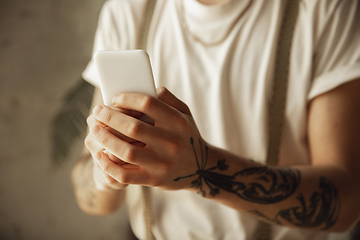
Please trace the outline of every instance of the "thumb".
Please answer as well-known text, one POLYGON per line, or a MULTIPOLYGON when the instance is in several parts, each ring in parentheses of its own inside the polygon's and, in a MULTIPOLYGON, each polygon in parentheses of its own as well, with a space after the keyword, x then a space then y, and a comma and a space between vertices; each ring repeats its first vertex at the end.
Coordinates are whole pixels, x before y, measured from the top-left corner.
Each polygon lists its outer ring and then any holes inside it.
POLYGON ((162 86, 160 87, 158 87, 157 90, 158 99, 175 108, 181 112, 187 114, 187 115, 191 115, 191 114, 190 110, 186 104, 179 99, 166 88, 162 86))

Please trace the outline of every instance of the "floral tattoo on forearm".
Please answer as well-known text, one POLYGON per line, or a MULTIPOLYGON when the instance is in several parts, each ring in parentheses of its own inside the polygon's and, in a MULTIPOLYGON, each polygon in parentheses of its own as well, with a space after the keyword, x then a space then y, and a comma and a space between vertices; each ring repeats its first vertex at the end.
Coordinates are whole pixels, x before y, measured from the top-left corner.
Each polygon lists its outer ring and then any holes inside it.
MULTIPOLYGON (((173 181, 179 181, 186 178, 197 176, 197 178, 190 183, 192 188, 198 189, 198 193, 205 197, 206 193, 203 188, 203 184, 208 185, 210 196, 215 196, 219 194, 221 190, 232 193, 247 201, 262 204, 272 204, 280 202, 290 197, 297 189, 301 179, 301 175, 299 170, 292 168, 279 168, 266 166, 252 167, 235 173, 231 175, 225 174, 229 167, 226 163, 226 159, 219 159, 216 166, 206 168, 208 157, 208 146, 202 146, 202 142, 199 139, 200 153, 196 152, 193 138, 190 139, 198 169, 195 173, 177 178, 173 181)), ((315 191, 307 202, 301 192, 297 198, 300 206, 297 206, 279 211, 274 220, 255 210, 250 212, 262 219, 279 224, 284 220, 296 226, 309 228, 322 227, 322 229, 327 229, 334 225, 339 215, 340 203, 337 191, 333 183, 328 179, 324 177, 320 177, 319 191, 315 191)))
POLYGON ((267 166, 253 167, 237 172, 232 175, 227 175, 214 170, 218 170, 225 172, 229 167, 226 163, 226 159, 219 159, 216 166, 212 167, 206 169, 208 154, 208 149, 205 144, 205 155, 203 152, 203 147, 201 141, 199 141, 201 152, 199 157, 195 150, 193 139, 191 137, 191 145, 192 145, 198 167, 196 173, 186 176, 173 179, 176 181, 198 175, 198 178, 193 181, 191 187, 199 189, 199 193, 205 197, 206 194, 202 187, 204 182, 209 187, 210 191, 210 195, 214 196, 218 194, 221 189, 235 194, 245 200, 256 203, 269 204, 278 202, 283 200, 290 196, 298 187, 300 180, 300 173, 298 170, 289 168, 283 169, 272 168, 267 166), (201 163, 199 162, 199 158, 201 159, 201 163))
POLYGON ((285 221, 299 227, 310 228, 316 228, 321 230, 325 230, 331 228, 336 222, 338 218, 340 210, 340 202, 337 190, 332 182, 328 179, 324 177, 320 177, 319 182, 319 190, 313 193, 307 201, 301 192, 296 199, 300 202, 298 205, 291 208, 282 210, 277 213, 274 219, 269 218, 260 212, 256 210, 250 211, 250 213, 258 217, 267 221, 281 225, 283 221, 285 221))

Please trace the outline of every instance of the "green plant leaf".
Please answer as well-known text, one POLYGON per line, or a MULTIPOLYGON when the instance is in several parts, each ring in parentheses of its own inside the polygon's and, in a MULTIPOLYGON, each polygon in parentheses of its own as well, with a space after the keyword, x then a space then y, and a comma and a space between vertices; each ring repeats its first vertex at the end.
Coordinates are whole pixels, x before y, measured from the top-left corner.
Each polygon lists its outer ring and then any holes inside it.
POLYGON ((64 98, 62 107, 58 113, 54 118, 51 125, 51 155, 52 165, 55 167, 60 167, 65 161, 69 159, 73 145, 76 141, 83 137, 86 132, 87 126, 86 121, 91 105, 94 89, 92 85, 81 79, 81 81, 66 94, 64 98))

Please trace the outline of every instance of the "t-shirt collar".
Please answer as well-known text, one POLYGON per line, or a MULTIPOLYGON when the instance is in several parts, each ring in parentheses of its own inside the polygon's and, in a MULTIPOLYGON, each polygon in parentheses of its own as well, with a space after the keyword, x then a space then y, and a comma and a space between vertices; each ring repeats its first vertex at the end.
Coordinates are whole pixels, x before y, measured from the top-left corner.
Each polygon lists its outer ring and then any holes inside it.
POLYGON ((223 20, 225 18, 230 17, 237 14, 243 10, 248 4, 251 0, 231 0, 225 1, 221 3, 212 5, 207 5, 203 4, 196 0, 179 0, 183 1, 185 14, 186 15, 193 20, 201 22, 206 20, 207 22, 223 20))

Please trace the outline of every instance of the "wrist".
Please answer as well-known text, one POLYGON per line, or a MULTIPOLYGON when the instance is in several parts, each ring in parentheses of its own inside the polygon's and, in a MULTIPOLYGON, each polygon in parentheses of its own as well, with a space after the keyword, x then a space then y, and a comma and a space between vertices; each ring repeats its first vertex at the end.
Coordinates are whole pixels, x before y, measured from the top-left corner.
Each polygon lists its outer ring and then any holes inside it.
MULTIPOLYGON (((203 149, 203 165, 200 158, 198 159, 199 163, 198 168, 191 174, 182 178, 187 181, 185 189, 196 193, 205 198, 211 199, 218 198, 220 193, 225 194, 223 193, 229 194, 233 187, 235 175, 238 172, 244 169, 252 167, 259 164, 237 156, 223 149, 218 148, 207 143, 203 149)), ((201 150, 195 149, 199 152, 201 157, 201 150)))
POLYGON ((203 139, 198 142, 194 140, 192 144, 194 155, 194 161, 195 169, 194 167, 191 173, 186 176, 181 176, 173 181, 184 181, 184 189, 198 194, 203 197, 207 198, 211 198, 211 194, 215 194, 214 193, 209 186, 208 175, 209 171, 213 170, 217 165, 217 159, 219 155, 219 149, 207 143, 203 139))

